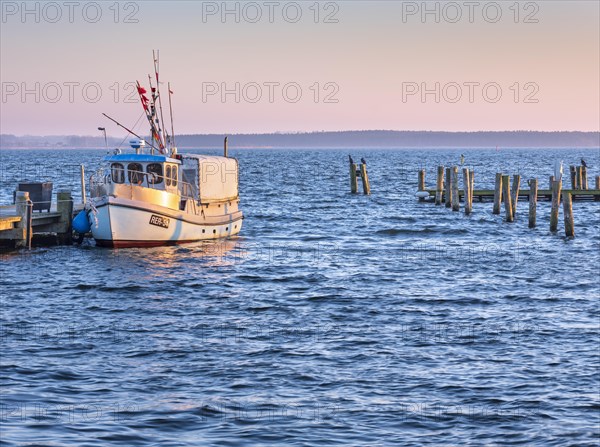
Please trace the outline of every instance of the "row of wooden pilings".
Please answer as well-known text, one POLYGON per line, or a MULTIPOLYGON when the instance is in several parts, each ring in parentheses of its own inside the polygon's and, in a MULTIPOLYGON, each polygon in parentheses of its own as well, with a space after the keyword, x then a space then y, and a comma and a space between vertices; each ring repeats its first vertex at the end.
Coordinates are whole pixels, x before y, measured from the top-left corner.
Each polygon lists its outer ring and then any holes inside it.
MULTIPOLYGON (((511 188, 510 176, 502 173, 496 173, 492 214, 500 214, 503 202, 507 222, 513 222, 516 214, 521 180, 521 176, 517 174, 513 176, 511 188)), ((436 184, 435 205, 441 205, 443 198, 446 206, 454 211, 460 211, 459 182, 458 166, 448 167, 438 166, 436 184)), ((552 201, 550 217, 550 232, 557 232, 562 188, 562 179, 557 180, 551 175, 550 182, 552 193, 552 201)), ((463 194, 465 205, 465 214, 469 215, 472 211, 474 184, 474 171, 467 168, 462 168, 463 184, 463 194)), ((565 234, 569 238, 575 236, 572 203, 572 195, 569 191, 562 196, 565 234)), ((538 180, 533 178, 528 181, 529 189, 529 228, 536 227, 537 209, 538 180)), ((418 191, 425 191, 425 169, 420 169, 418 177, 418 191)), ((600 177, 596 177, 596 189, 600 189, 600 177)), ((582 177, 586 180, 579 184, 587 186, 587 177, 582 177)), ((424 201, 425 197, 420 197, 419 201, 424 201)), ((585 172, 585 168, 578 171, 585 172)))
POLYGON ((363 191, 365 195, 370 195, 370 187, 367 170, 366 162, 361 162, 359 169, 357 166, 357 164, 351 161, 350 164, 350 179, 351 193, 356 194, 358 191, 358 176, 362 179, 363 191))
MULTIPOLYGON (((438 166, 437 173, 435 201, 435 205, 441 205, 443 198, 446 206, 454 211, 460 211, 459 182, 459 172, 457 166, 450 167, 438 166)), ((473 195, 474 185, 474 171, 464 167, 462 170, 465 210, 467 215, 472 212, 473 195)), ((425 169, 419 170, 419 183, 418 187, 419 191, 425 191, 425 169)), ((424 196, 418 199, 424 201, 424 196)))
MULTIPOLYGON (((570 165, 570 171, 571 185, 573 190, 588 190, 587 166, 578 166, 570 165)), ((596 185, 596 189, 600 189, 598 185, 596 185)))

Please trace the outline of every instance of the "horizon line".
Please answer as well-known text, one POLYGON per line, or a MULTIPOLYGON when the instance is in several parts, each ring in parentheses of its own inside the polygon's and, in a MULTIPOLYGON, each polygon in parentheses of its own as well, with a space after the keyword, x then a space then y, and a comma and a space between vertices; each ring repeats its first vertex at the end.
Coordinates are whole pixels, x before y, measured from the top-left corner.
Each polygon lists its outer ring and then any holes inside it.
MULTIPOLYGON (((528 130, 524 129, 512 130, 408 130, 386 129, 352 129, 348 130, 321 130, 299 131, 283 131, 261 132, 223 133, 219 132, 207 133, 179 133, 174 136, 205 136, 234 135, 305 135, 325 133, 373 132, 392 132, 415 133, 448 133, 452 134, 467 133, 596 133, 600 134, 600 130, 528 130)), ((27 137, 62 137, 66 136, 70 137, 74 136, 79 137, 102 137, 102 135, 82 134, 24 134, 0 133, 0 136, 12 136, 20 138, 27 137)), ((124 138, 121 136, 107 135, 107 137, 114 138, 124 138)))

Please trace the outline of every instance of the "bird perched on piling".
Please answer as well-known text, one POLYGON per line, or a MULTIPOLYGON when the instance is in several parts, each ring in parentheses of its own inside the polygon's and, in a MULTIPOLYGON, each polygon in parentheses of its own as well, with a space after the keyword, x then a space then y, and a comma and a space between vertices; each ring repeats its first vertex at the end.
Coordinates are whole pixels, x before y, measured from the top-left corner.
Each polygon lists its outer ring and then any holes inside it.
POLYGON ((361 163, 366 165, 366 160, 363 158, 361 158, 361 163))
POLYGON ((555 181, 558 181, 562 179, 563 173, 563 161, 561 160, 562 161, 557 161, 555 162, 554 173, 555 181))
POLYGON ((352 159, 351 155, 348 155, 349 159, 349 163, 352 164, 354 164, 353 157, 352 159))
POLYGON ((587 168, 587 165, 584 159, 582 157, 581 162, 581 164, 582 166, 587 168))

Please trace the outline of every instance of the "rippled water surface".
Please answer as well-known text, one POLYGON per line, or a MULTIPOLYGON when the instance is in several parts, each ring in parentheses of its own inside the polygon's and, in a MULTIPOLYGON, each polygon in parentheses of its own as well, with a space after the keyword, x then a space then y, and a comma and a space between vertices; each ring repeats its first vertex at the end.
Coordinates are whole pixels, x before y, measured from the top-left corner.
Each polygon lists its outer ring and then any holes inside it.
MULTIPOLYGON (((99 249, 89 240, 78 246, 42 248, 1 254, 1 446, 95 446, 306 445, 481 445, 592 446, 600 441, 599 323, 600 202, 574 202, 576 239, 564 238, 562 215, 556 235, 548 232, 549 202, 538 203, 538 228, 527 229, 527 201, 520 200, 514 224, 491 213, 492 204, 475 202, 472 216, 415 200, 417 169, 427 168, 427 184, 433 187, 436 165, 458 163, 461 151, 475 171, 475 188, 492 188, 494 172, 520 173, 524 181, 535 176, 545 189, 556 160, 577 165, 582 156, 588 161, 590 184, 600 172, 599 150, 352 150, 353 159, 367 158, 373 195, 349 195, 347 150, 239 150, 241 203, 246 218, 240 237, 226 241, 147 249, 99 249)), ((78 189, 78 163, 85 163, 89 173, 100 162, 104 151, 1 151, 1 202, 9 203, 16 181, 52 179, 56 188, 78 189)))

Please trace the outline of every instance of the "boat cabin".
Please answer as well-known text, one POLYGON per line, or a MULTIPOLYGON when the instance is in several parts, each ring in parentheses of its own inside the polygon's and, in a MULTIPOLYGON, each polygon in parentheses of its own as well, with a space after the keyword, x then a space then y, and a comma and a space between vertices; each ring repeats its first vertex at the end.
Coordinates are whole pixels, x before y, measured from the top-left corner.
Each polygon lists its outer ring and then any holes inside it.
POLYGON ((106 157, 105 161, 109 163, 111 182, 115 184, 127 184, 153 188, 159 190, 163 190, 176 193, 179 189, 180 177, 179 172, 180 160, 161 155, 133 154, 117 154, 106 157))
MULTIPOLYGON (((234 201, 238 199, 238 164, 236 159, 223 157, 190 154, 178 155, 174 158, 163 155, 141 154, 116 154, 105 157, 109 170, 105 177, 108 182, 114 185, 134 185, 174 194, 191 199, 199 204, 221 203, 234 201)), ((107 193, 102 191, 99 195, 107 193)))

